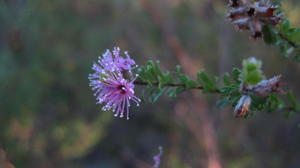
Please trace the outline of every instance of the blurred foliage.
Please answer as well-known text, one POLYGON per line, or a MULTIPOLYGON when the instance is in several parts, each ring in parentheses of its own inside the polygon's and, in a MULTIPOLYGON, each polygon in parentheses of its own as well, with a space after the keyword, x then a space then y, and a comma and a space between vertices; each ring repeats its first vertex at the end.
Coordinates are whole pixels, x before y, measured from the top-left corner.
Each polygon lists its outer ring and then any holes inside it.
POLYGON ((263 27, 263 30, 264 40, 267 44, 271 45, 278 46, 281 52, 284 57, 293 57, 293 60, 298 61, 296 62, 300 61, 300 28, 296 28, 292 27, 289 20, 287 19, 283 19, 280 25, 276 26, 275 28, 267 25, 263 27))
POLYGON ((87 78, 88 70, 85 66, 90 62, 73 48, 84 47, 88 51, 90 46, 86 46, 84 41, 85 35, 80 35, 85 26, 82 19, 77 19, 80 14, 72 10, 67 10, 70 4, 65 1, 54 1, 44 2, 32 0, 30 1, 0 1, 1 25, 1 37, 0 64, 1 93, 0 97, 1 117, 0 127, 1 131, 0 138, 8 153, 14 157, 13 159, 16 167, 26 167, 26 165, 37 165, 42 164, 43 160, 52 157, 60 160, 67 159, 75 159, 83 156, 95 146, 105 135, 105 130, 112 117, 105 113, 98 113, 89 89, 87 78), (41 159, 41 163, 29 163, 34 158, 41 159), (92 114, 87 111, 94 111, 92 114))

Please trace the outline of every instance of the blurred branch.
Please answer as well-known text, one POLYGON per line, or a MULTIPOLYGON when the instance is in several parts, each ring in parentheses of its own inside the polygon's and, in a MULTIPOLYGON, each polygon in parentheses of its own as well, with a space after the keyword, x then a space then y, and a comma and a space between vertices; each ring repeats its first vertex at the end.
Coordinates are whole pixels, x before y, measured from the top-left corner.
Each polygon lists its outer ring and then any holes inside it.
MULTIPOLYGON (((171 16, 167 17, 170 13, 168 10, 167 2, 163 1, 159 2, 162 4, 156 5, 164 8, 160 10, 156 7, 157 8, 152 7, 148 0, 139 0, 144 8, 150 15, 154 22, 161 31, 165 41, 168 46, 177 58, 184 70, 188 75, 193 76, 196 74, 198 68, 195 66, 194 62, 190 57, 178 38, 175 33, 173 23, 172 25, 171 16), (167 18, 162 19, 163 17, 167 18), (164 14, 161 13, 164 12, 164 14)), ((217 145, 217 141, 215 131, 213 127, 213 120, 209 114, 208 115, 208 110, 206 102, 199 95, 199 91, 193 91, 192 93, 194 109, 200 110, 195 114, 198 114, 200 122, 197 124, 199 124, 196 129, 193 122, 193 126, 189 121, 185 121, 187 125, 188 123, 188 127, 191 128, 192 132, 197 138, 202 145, 206 153, 208 158, 207 165, 208 168, 220 168, 222 167, 220 159, 217 145), (198 135, 199 129, 202 131, 202 136, 198 135)))
POLYGON ((0 150, 0 168, 15 168, 13 164, 12 165, 10 161, 9 161, 5 152, 1 147, 0 150))
POLYGON ((205 102, 199 100, 199 96, 195 98, 193 102, 189 102, 193 105, 197 104, 200 108, 200 112, 196 113, 193 112, 193 109, 188 109, 186 106, 187 102, 183 103, 178 103, 175 108, 176 115, 186 123, 187 127, 189 130, 195 137, 200 145, 202 145, 208 156, 208 160, 207 165, 208 168, 221 168, 222 166, 220 160, 220 158, 217 145, 216 144, 216 136, 215 132, 216 132, 213 128, 212 118, 210 117, 206 117, 209 116, 205 112, 206 109, 207 111, 207 107, 205 102))
POLYGON ((224 73, 229 71, 232 64, 232 60, 233 58, 231 54, 233 39, 233 31, 231 27, 232 26, 228 24, 227 25, 225 21, 217 21, 216 26, 218 26, 218 34, 219 38, 218 39, 219 57, 219 74, 221 75, 224 73))
MULTIPOLYGON (((177 58, 183 68, 189 76, 195 76, 196 73, 198 69, 195 65, 194 62, 189 56, 187 52, 183 47, 180 42, 178 38, 175 34, 172 26, 171 25, 170 20, 165 18, 161 15, 160 14, 162 10, 159 11, 158 8, 154 8, 147 0, 140 0, 141 4, 151 17, 151 18, 156 25, 160 30, 168 47, 170 47, 171 50, 177 58), (185 70, 189 69, 188 70, 188 71, 185 70)), ((160 2, 162 3, 167 3, 164 1, 160 2)), ((162 4, 162 6, 166 6, 163 4, 162 4)), ((161 6, 161 5, 157 5, 160 6, 161 6)))
POLYGON ((123 156, 126 160, 130 161, 134 161, 132 162, 136 164, 134 165, 138 168, 152 168, 152 165, 137 158, 130 150, 127 149, 123 151, 123 156))
POLYGON ((300 48, 300 46, 295 43, 287 38, 286 36, 285 38, 285 35, 279 32, 279 37, 283 40, 287 42, 288 44, 297 49, 298 48, 300 48))

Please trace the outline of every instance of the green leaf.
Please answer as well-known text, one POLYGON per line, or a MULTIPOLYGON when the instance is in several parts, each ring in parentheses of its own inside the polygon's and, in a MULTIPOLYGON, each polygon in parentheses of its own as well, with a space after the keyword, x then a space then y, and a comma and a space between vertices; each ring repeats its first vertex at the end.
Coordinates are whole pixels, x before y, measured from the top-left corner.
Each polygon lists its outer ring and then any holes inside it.
POLYGON ((294 95, 290 90, 287 95, 287 97, 289 101, 290 102, 293 109, 294 110, 291 110, 296 112, 297 110, 297 112, 300 111, 300 105, 297 101, 296 97, 294 95))
POLYGON ((293 46, 292 48, 286 41, 282 41, 282 39, 278 45, 280 49, 281 54, 286 58, 292 53, 294 49, 293 50, 293 46))
POLYGON ((219 108, 223 108, 230 104, 230 99, 228 98, 224 98, 220 100, 217 102, 217 107, 219 108))
POLYGON ((180 94, 181 93, 186 90, 185 88, 181 87, 176 87, 176 95, 180 94))
POLYGON ((283 104, 282 102, 276 95, 272 94, 269 96, 268 96, 265 106, 266 106, 266 110, 269 112, 273 112, 275 111, 283 108, 283 104))
POLYGON ((169 72, 165 72, 167 73, 163 73, 159 76, 158 77, 159 84, 159 88, 162 88, 168 84, 172 83, 174 82, 173 78, 169 72))
POLYGON ((300 37, 300 28, 292 28, 289 33, 289 39, 295 43, 299 43, 300 37))
POLYGON ((262 30, 263 34, 263 38, 266 43, 270 45, 273 45, 277 43, 277 34, 274 29, 274 28, 269 25, 264 25, 262 30))
POLYGON ((167 91, 167 95, 170 97, 176 97, 177 95, 177 88, 171 88, 167 91))
POLYGON ((283 19, 283 20, 280 25, 279 28, 281 32, 287 32, 290 28, 290 21, 287 19, 283 19))
POLYGON ((230 79, 229 73, 225 73, 223 77, 224 86, 225 85, 230 85, 231 84, 230 79))
POLYGON ((295 61, 300 62, 300 53, 299 50, 293 58, 295 61))
POLYGON ((283 36, 285 37, 280 40, 278 40, 278 44, 277 44, 280 48, 281 53, 286 57, 287 57, 293 53, 295 49, 294 46, 290 45, 285 39, 292 42, 297 45, 299 45, 300 43, 300 28, 292 28, 291 29, 289 20, 285 19, 286 20, 283 20, 279 27, 279 31, 282 37, 283 36))
POLYGON ((217 88, 218 90, 217 83, 217 79, 212 77, 210 77, 204 72, 199 72, 198 71, 197 76, 199 82, 203 87, 203 91, 206 92, 212 92, 216 90, 217 88))
POLYGON ((153 61, 149 61, 146 67, 148 68, 146 70, 148 79, 150 79, 152 81, 157 81, 157 75, 154 68, 154 64, 153 61))
POLYGON ((181 68, 182 67, 178 66, 176 68, 176 73, 181 83, 184 84, 185 88, 189 89, 190 88, 195 88, 197 85, 198 84, 186 75, 181 72, 181 68))
POLYGON ((230 103, 231 104, 234 106, 237 104, 242 95, 240 94, 237 95, 229 97, 230 103))
POLYGON ((162 77, 162 71, 161 71, 159 66, 160 62, 158 61, 155 62, 157 63, 152 62, 153 70, 154 74, 158 77, 162 77))
POLYGON ((242 82, 241 77, 242 70, 241 72, 241 70, 237 68, 233 68, 232 72, 231 73, 233 79, 236 83, 240 84, 242 82))
POLYGON ((151 95, 151 102, 153 103, 157 101, 159 97, 160 97, 164 94, 167 89, 168 88, 161 88, 163 89, 158 89, 156 92, 151 95))
POLYGON ((258 111, 262 111, 265 107, 266 101, 267 103, 267 98, 265 97, 257 97, 253 95, 251 95, 252 102, 251 106, 252 110, 258 111))
POLYGON ((256 84, 265 78, 261 70, 262 62, 258 60, 253 57, 243 60, 243 70, 242 79, 245 84, 255 85, 256 84))
POLYGON ((239 93, 240 87, 239 85, 227 85, 229 86, 225 86, 220 89, 221 93, 225 95, 229 95, 237 93, 239 93))

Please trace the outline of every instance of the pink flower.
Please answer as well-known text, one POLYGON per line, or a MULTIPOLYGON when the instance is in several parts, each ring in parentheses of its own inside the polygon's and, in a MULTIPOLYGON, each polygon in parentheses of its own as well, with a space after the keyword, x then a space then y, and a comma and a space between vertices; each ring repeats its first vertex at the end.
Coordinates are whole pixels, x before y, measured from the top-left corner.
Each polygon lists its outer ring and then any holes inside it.
POLYGON ((120 72, 126 70, 130 71, 134 68, 136 68, 132 65, 135 65, 135 61, 131 59, 128 53, 129 52, 124 52, 126 58, 120 56, 120 48, 118 47, 114 47, 114 49, 112 52, 109 50, 106 51, 102 56, 103 57, 99 57, 98 63, 94 63, 93 68, 95 70, 102 73, 102 72, 109 71, 111 72, 116 71, 120 72))
POLYGON ((103 55, 103 57, 99 57, 98 64, 94 64, 92 69, 96 71, 89 75, 90 85, 93 91, 95 91, 94 95, 96 96, 97 104, 104 104, 102 110, 106 111, 110 110, 114 112, 114 117, 124 117, 126 113, 126 118, 129 119, 129 109, 131 100, 135 102, 138 106, 140 101, 141 100, 134 95, 134 82, 137 76, 136 75, 133 79, 131 71, 135 62, 131 59, 127 53, 125 52, 126 58, 121 57, 119 54, 120 48, 115 48, 112 55, 108 49, 103 55), (130 79, 125 79, 123 73, 126 73, 123 71, 129 71, 131 76, 130 79))

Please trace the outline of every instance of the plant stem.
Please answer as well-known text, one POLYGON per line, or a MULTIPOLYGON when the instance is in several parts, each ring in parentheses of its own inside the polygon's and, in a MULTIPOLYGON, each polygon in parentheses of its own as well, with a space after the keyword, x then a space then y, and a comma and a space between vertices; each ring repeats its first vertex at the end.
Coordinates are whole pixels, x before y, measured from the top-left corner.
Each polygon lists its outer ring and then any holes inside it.
MULTIPOLYGON (((164 84, 164 86, 169 87, 185 87, 185 85, 181 83, 166 83, 168 84, 164 84)), ((150 85, 150 84, 151 83, 141 81, 135 81, 134 84, 136 85, 140 85, 145 86, 150 85)), ((189 88, 190 89, 195 89, 202 90, 204 89, 203 86, 195 86, 197 87, 189 88)), ((220 90, 218 89, 213 90, 212 92, 216 93, 220 93, 220 90)), ((152 82, 151 85, 158 86, 160 84, 157 82, 153 83, 152 82)))
POLYGON ((295 43, 287 38, 285 35, 279 32, 280 33, 278 33, 281 39, 285 41, 290 45, 295 48, 295 49, 300 48, 300 46, 295 43))

